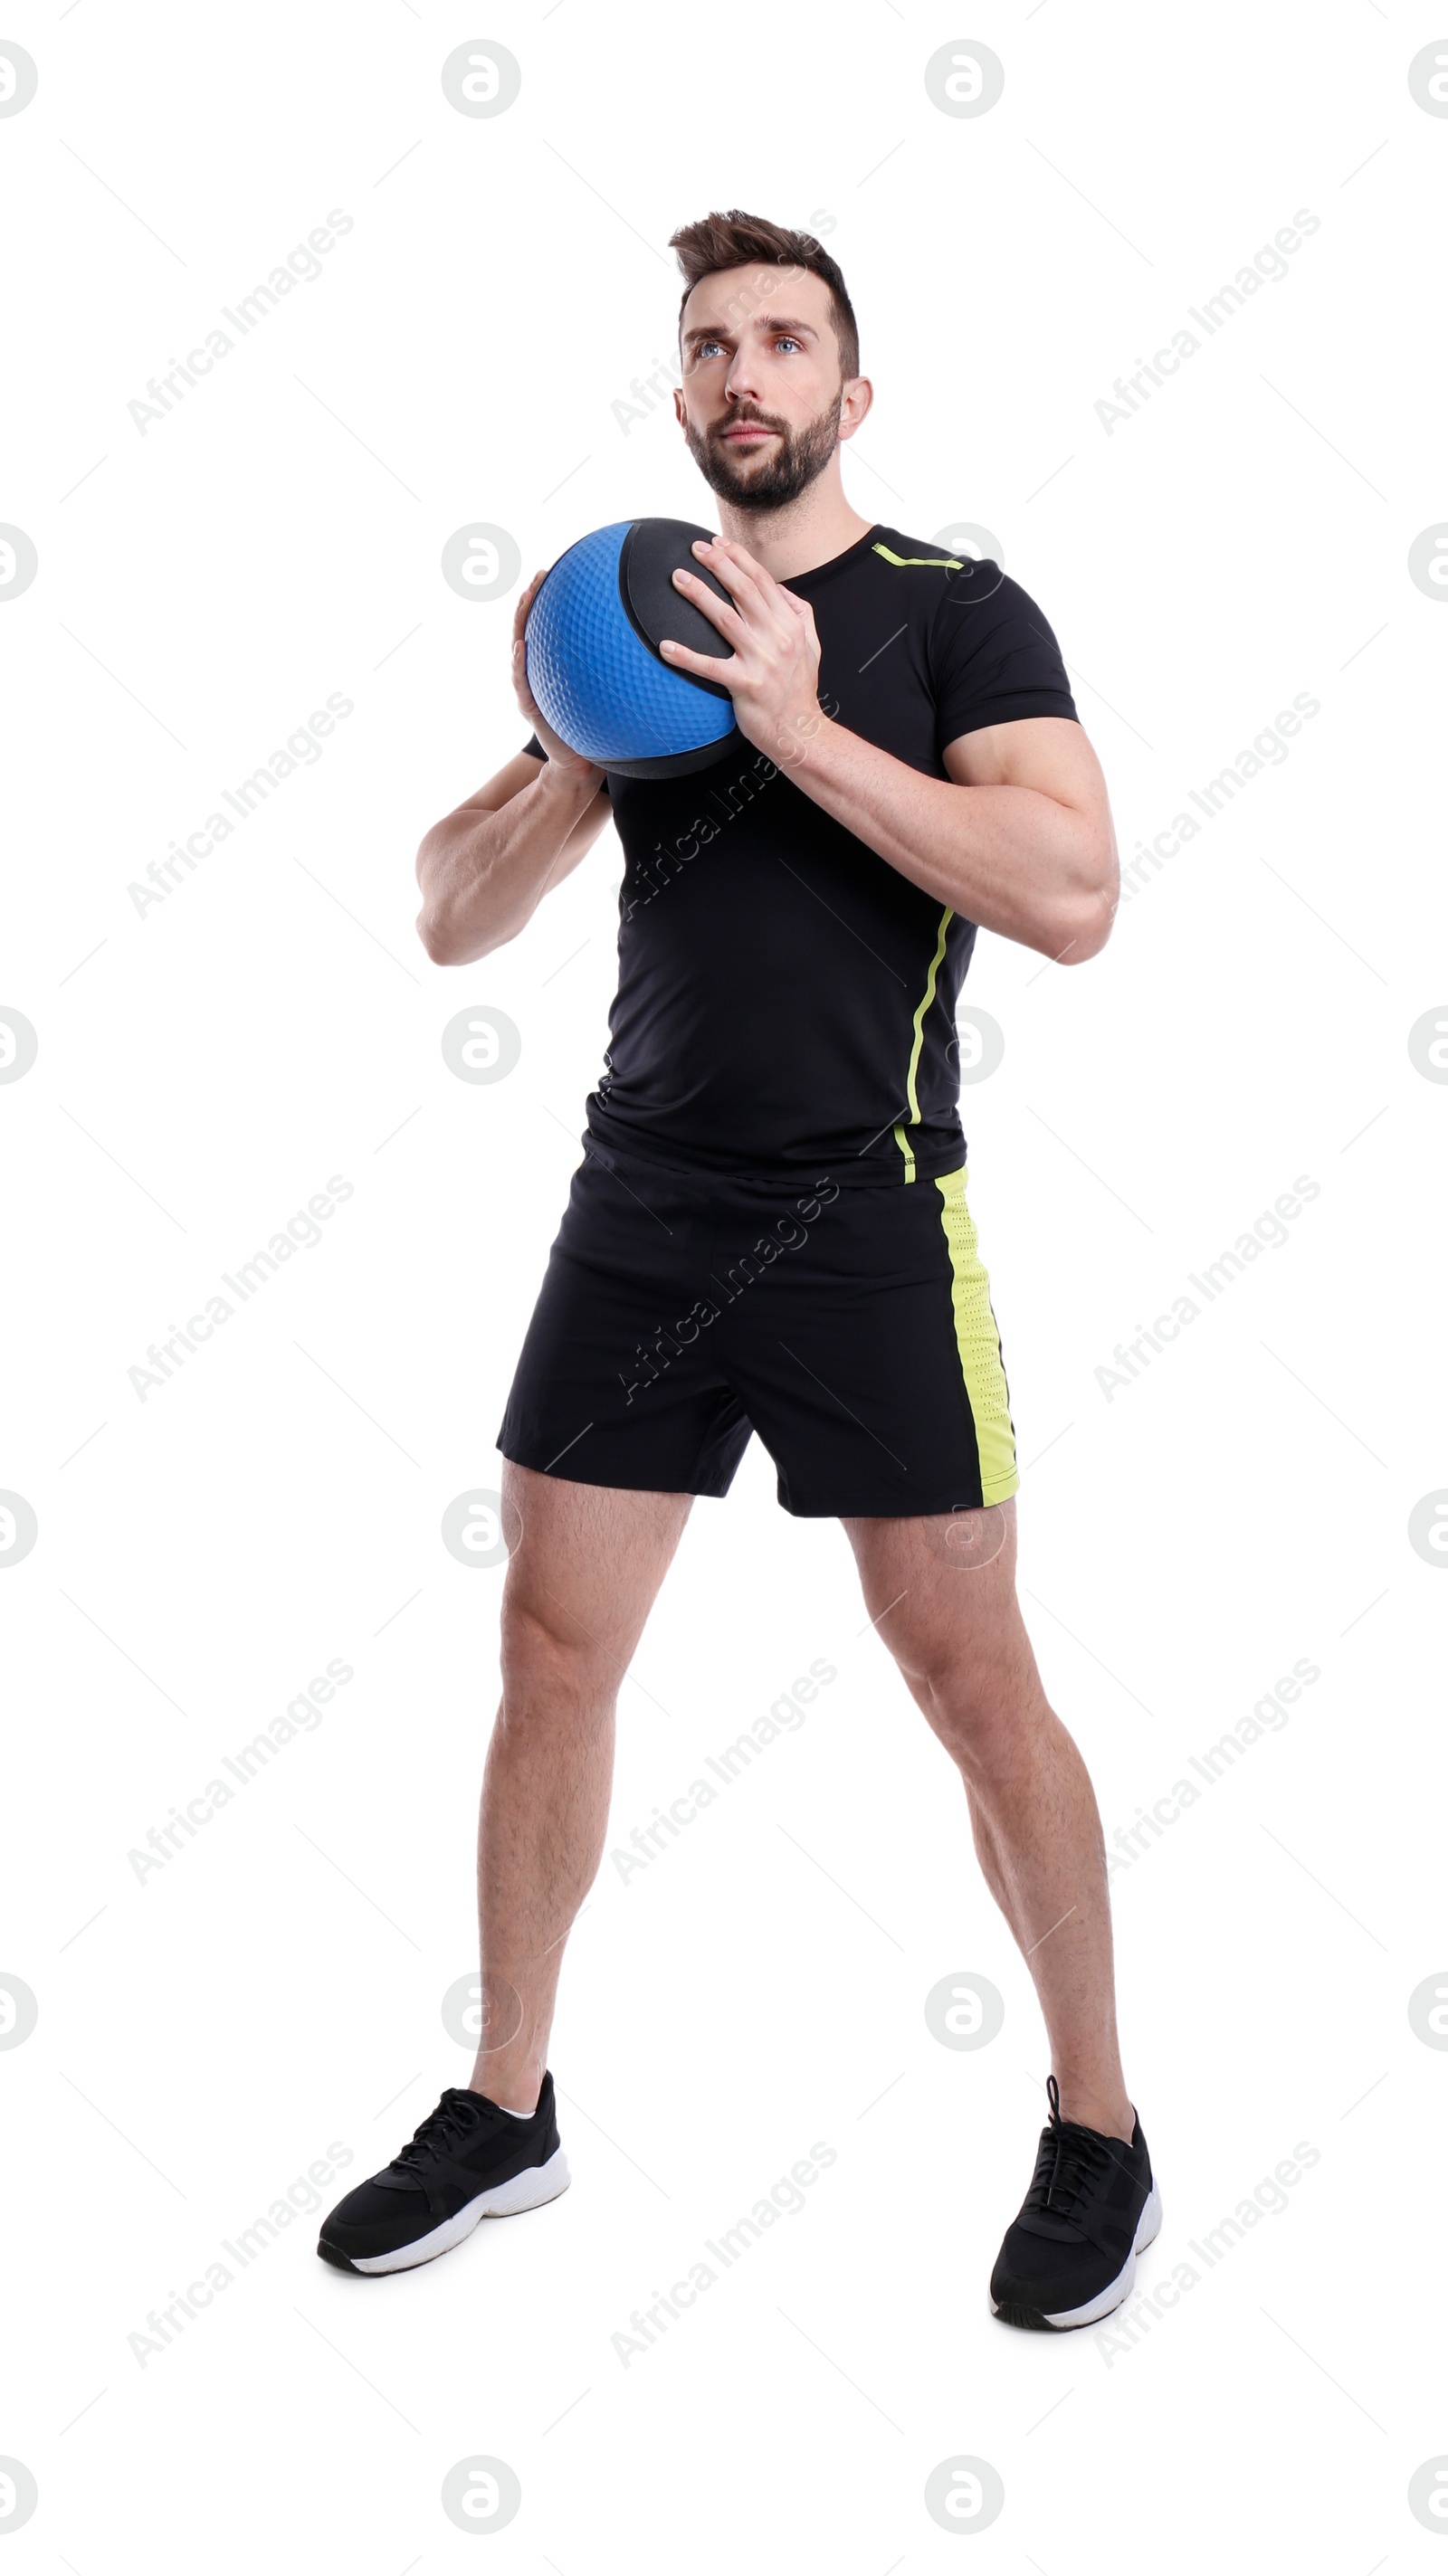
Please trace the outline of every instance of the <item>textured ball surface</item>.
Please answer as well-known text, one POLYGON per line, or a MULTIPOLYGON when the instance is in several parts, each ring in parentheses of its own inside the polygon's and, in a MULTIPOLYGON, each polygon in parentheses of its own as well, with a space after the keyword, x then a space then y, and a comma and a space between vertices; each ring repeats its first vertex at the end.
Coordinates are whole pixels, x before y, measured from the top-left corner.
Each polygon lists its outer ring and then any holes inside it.
MULTIPOLYGON (((736 730, 728 696, 667 665, 656 652, 657 636, 645 641, 627 604, 621 566, 632 531, 656 532, 670 523, 629 520, 595 530, 568 549, 550 569, 529 612, 525 640, 529 687, 547 723, 571 748, 605 768, 627 776, 666 776, 709 764, 736 730)), ((694 645, 698 628, 707 627, 712 646, 719 651, 722 640, 700 613, 674 593, 675 608, 668 629, 680 641, 694 645)), ((678 523, 682 534, 677 560, 688 563, 688 538, 705 532, 678 523)))

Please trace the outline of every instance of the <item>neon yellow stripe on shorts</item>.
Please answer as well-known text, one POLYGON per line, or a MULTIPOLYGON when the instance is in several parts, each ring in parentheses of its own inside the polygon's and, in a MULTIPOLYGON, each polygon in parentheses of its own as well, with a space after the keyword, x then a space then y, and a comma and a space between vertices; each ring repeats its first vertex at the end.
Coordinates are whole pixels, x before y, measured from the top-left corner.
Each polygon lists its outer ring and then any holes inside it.
POLYGON ((988 1275, 979 1257, 976 1227, 966 1202, 968 1166, 935 1180, 942 1200, 942 1222, 951 1262, 954 1323, 964 1382, 976 1430, 984 1504, 1000 1503, 1018 1490, 1019 1480, 1007 1385, 996 1324, 990 1301, 988 1275))

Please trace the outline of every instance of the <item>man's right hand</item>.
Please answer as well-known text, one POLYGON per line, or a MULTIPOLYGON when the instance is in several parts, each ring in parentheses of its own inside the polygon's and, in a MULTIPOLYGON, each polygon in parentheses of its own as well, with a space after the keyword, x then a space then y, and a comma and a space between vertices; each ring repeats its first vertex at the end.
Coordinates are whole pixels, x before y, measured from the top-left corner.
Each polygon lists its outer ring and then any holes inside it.
POLYGON ((546 573, 538 570, 520 597, 514 615, 511 654, 513 683, 518 706, 548 755, 555 773, 578 780, 590 773, 601 783, 604 771, 571 748, 545 721, 534 699, 528 682, 524 633, 529 612, 546 573))

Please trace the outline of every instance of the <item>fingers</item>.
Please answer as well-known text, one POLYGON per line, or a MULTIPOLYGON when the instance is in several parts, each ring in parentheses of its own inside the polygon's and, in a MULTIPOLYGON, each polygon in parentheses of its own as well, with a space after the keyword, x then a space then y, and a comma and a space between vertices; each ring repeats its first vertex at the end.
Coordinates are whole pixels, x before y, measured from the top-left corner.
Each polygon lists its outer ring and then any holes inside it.
POLYGON ((783 607, 784 594, 768 573, 742 547, 721 539, 696 542, 693 551, 732 595, 734 624, 730 623, 731 612, 699 575, 681 567, 673 579, 694 605, 700 608, 735 646, 750 627, 772 629, 776 641, 784 641, 792 624, 783 607))
POLYGON ((545 576, 545 570, 539 569, 520 596, 515 609, 513 624, 513 642, 515 646, 521 642, 528 614, 537 592, 545 576))
POLYGON ((520 596, 515 609, 510 653, 511 671, 516 700, 521 714, 537 730, 541 722, 541 712, 537 707, 527 678, 525 627, 532 603, 545 576, 544 570, 538 570, 520 596))
MULTIPOLYGON (((796 599, 736 541, 715 539, 705 544, 697 540, 693 550, 737 600, 739 616, 771 631, 777 643, 792 641, 799 625, 810 613, 805 603, 796 599)), ((679 577, 692 603, 703 609, 732 641, 736 640, 721 614, 717 596, 693 574, 684 573, 679 577)))
POLYGON ((660 640, 660 651, 670 666, 719 682, 726 687, 731 686, 731 676, 740 668, 740 656, 736 653, 726 660, 710 655, 701 654, 668 638, 660 640))
POLYGON ((692 550, 723 583, 733 596, 742 597, 753 595, 765 600, 777 586, 762 566, 737 542, 720 538, 695 542, 692 550))
POLYGON ((737 609, 729 602, 723 601, 696 575, 680 567, 673 575, 673 580, 680 593, 703 612, 718 629, 732 641, 743 631, 743 622, 737 609))

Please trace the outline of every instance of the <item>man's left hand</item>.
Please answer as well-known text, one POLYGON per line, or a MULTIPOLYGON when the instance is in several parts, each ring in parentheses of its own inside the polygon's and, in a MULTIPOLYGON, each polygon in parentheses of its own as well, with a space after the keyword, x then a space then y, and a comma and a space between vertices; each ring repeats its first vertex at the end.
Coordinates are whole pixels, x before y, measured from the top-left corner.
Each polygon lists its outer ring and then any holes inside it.
POLYGON ((662 640, 660 650, 668 665, 726 686, 733 700, 736 720, 745 737, 783 767, 795 767, 806 757, 810 741, 826 721, 817 702, 820 647, 811 606, 782 585, 737 541, 719 538, 695 542, 693 552, 731 595, 728 605, 696 574, 680 570, 673 577, 679 592, 711 620, 733 650, 729 660, 698 653, 672 640, 662 640))

